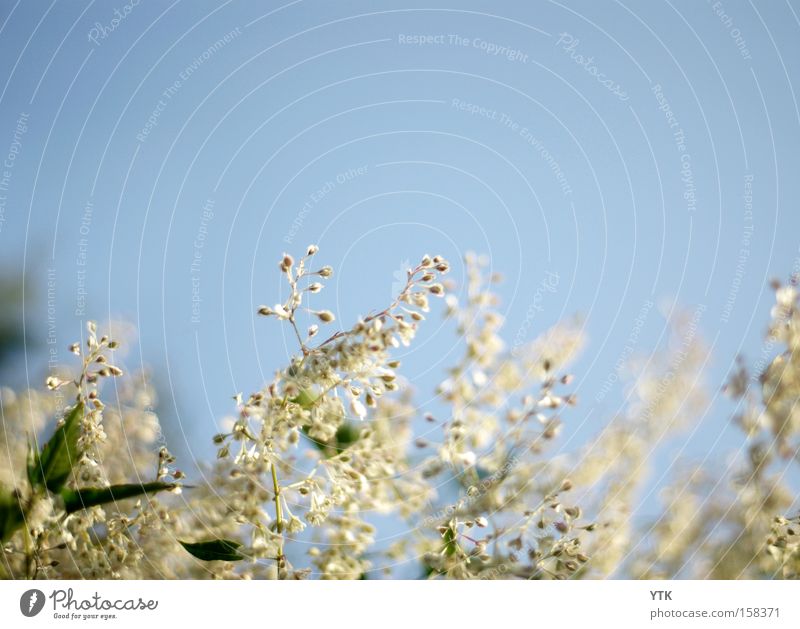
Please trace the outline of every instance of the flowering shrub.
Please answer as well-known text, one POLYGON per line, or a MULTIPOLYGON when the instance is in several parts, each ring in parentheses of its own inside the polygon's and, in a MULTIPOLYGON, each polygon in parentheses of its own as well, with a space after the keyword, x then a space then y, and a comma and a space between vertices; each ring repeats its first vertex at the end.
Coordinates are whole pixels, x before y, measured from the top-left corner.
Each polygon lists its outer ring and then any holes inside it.
POLYGON ((468 255, 462 302, 449 291, 448 262, 428 255, 409 271, 392 304, 343 330, 322 333, 336 321, 333 312, 306 308, 306 293, 319 293, 334 270, 327 266, 312 270, 318 247, 312 245, 298 261, 285 254, 279 265, 288 287, 286 301, 257 311, 290 327, 298 345, 296 355, 260 390, 236 397, 236 415, 225 432, 213 436, 218 458, 203 468, 201 481, 188 483, 161 438, 147 374, 124 375, 112 360, 118 343, 89 324, 87 342, 70 347, 82 362, 77 373, 47 379, 48 392, 2 390, 2 455, 0 459, 0 536, 3 547, 0 569, 6 578, 371 578, 399 566, 413 566, 421 578, 554 579, 607 577, 797 577, 800 566, 800 527, 786 473, 798 453, 800 380, 798 295, 794 285, 779 287, 768 338, 786 348, 753 378, 742 365, 728 389, 741 402, 737 422, 744 431, 748 450, 735 473, 721 476, 701 467, 666 489, 664 515, 642 531, 632 515, 654 445, 706 408, 700 373, 708 356, 691 317, 675 320, 674 341, 665 354, 636 369, 628 405, 575 456, 552 451, 565 415, 578 402, 570 390, 569 364, 584 344, 580 326, 575 321, 558 325, 524 347, 507 348, 500 335, 503 322, 485 259, 468 255), (437 388, 439 417, 419 409, 399 375, 394 349, 410 344, 429 311, 429 300, 442 297, 462 352, 437 388), (379 544, 375 522, 387 516, 405 532, 379 544), (101 402, 100 383, 118 378, 114 405, 101 402))

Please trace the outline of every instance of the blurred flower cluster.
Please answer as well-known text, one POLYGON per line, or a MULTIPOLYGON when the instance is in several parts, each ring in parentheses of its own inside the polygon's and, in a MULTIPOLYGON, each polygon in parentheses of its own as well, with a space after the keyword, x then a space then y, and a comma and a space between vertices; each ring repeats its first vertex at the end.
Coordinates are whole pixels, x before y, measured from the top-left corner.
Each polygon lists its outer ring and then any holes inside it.
POLYGON ((665 485, 661 516, 643 524, 635 514, 657 444, 704 415, 709 404, 701 374, 710 354, 697 331, 698 312, 672 317, 673 338, 663 352, 632 366, 627 402, 586 445, 572 450, 557 446, 563 425, 577 413, 569 366, 585 343, 579 320, 561 323, 512 352, 505 343, 494 285, 501 280, 482 256, 465 257, 465 285, 458 290, 446 277, 450 264, 440 256, 425 256, 408 271, 391 304, 337 331, 333 312, 310 308, 308 295, 322 292, 334 269, 314 264, 319 249, 312 244, 298 260, 285 253, 278 265, 288 287, 285 300, 257 311, 288 326, 298 345, 293 358, 256 392, 235 395, 236 408, 224 431, 212 437, 218 456, 189 481, 166 446, 156 415, 154 390, 146 373, 125 374, 114 362, 117 342, 88 325, 87 338, 69 348, 81 360, 78 371, 48 378, 45 391, 0 391, 0 542, 0 574, 7 578, 182 578, 359 579, 410 573, 421 578, 493 579, 648 578, 796 578, 800 569, 800 523, 789 473, 796 471, 800 433, 800 315, 796 285, 778 286, 767 341, 774 350, 752 376, 742 361, 727 388, 737 403, 736 424, 742 429, 741 450, 723 465, 703 462, 665 485), (431 309, 431 298, 443 298, 442 308, 456 335, 444 354, 454 357, 427 408, 418 404, 402 373, 396 349, 409 345, 431 309), (386 521, 392 534, 378 535, 386 521))

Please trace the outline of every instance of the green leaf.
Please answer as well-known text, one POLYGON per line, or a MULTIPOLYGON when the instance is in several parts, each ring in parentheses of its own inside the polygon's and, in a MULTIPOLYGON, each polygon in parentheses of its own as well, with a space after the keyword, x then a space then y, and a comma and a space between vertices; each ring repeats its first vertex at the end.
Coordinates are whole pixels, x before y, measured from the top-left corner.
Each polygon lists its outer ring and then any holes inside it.
POLYGON ((35 488, 36 482, 36 466, 38 465, 37 460, 37 454, 35 449, 29 440, 28 444, 26 460, 26 465, 27 477, 31 486, 35 488))
POLYGON ((458 548, 458 545, 456 539, 456 532, 452 526, 448 526, 442 535, 445 543, 443 549, 447 556, 451 556, 455 554, 458 548))
POLYGON ((190 543, 178 540, 185 549, 196 558, 206 561, 218 560, 227 561, 237 561, 245 558, 238 551, 242 544, 235 541, 224 539, 217 539, 203 542, 190 543))
POLYGON ((67 481, 74 465, 80 457, 77 444, 81 431, 81 423, 84 407, 81 401, 68 413, 65 419, 42 449, 41 453, 34 457, 28 466, 28 476, 32 486, 36 488, 45 487, 53 493, 58 493, 63 487, 67 481))
POLYGON ((302 432, 316 448, 322 452, 327 458, 341 453, 355 443, 360 438, 362 428, 359 424, 348 422, 338 427, 337 432, 332 440, 325 442, 320 441, 309 436, 309 427, 303 427, 302 432))
POLYGON ((434 576, 441 575, 445 573, 427 563, 423 563, 423 570, 422 579, 427 580, 434 576))
POLYGON ((8 492, 4 487, 0 487, 0 542, 6 542, 13 534, 24 522, 24 515, 16 492, 8 492))
POLYGON ((126 484, 116 485, 104 488, 85 488, 77 490, 63 489, 61 493, 67 513, 72 513, 79 510, 114 502, 150 493, 173 489, 178 485, 174 483, 155 481, 141 484, 126 484))
POLYGON ((349 423, 342 424, 337 430, 335 438, 337 453, 339 453, 353 444, 360 438, 362 428, 357 424, 347 422, 349 423))
POLYGON ((296 397, 290 398, 290 402, 300 405, 304 410, 308 410, 313 407, 317 399, 315 395, 307 390, 302 389, 296 397))

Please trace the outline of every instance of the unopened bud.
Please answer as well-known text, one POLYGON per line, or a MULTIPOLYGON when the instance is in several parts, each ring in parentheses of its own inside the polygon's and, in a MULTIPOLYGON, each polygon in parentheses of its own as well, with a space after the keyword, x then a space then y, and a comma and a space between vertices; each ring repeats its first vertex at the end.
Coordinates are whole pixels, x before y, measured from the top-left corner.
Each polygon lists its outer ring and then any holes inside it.
POLYGON ((324 323, 329 323, 334 321, 335 317, 331 311, 325 310, 315 312, 316 316, 324 323))

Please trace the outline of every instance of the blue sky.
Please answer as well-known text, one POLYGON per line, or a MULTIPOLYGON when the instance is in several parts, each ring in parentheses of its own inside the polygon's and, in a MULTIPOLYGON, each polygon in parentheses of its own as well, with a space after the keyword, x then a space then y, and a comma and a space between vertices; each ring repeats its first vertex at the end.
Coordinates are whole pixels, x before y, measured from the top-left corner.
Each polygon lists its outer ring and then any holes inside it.
MULTIPOLYGON (((715 346, 707 380, 716 392, 740 352, 757 359, 772 297, 767 282, 798 269, 800 115, 795 90, 800 62, 797 2, 308 2, 0 2, 0 151, 5 162, 0 247, 4 276, 27 277, 27 290, 39 299, 28 334, 44 344, 30 349, 15 379, 39 386, 47 367, 47 279, 52 279, 53 332, 60 361, 88 318, 130 320, 140 331, 127 368, 150 364, 161 375, 164 412, 180 425, 169 430, 176 449, 206 456, 219 419, 233 410, 232 394, 257 389, 294 347, 286 329, 254 316, 259 303, 276 303, 281 287, 276 263, 282 251, 301 252, 311 242, 338 273, 314 302, 335 310, 343 323, 388 302, 396 272, 425 253, 440 253, 454 261, 453 279, 461 278, 460 259, 468 249, 487 254, 506 280, 501 289, 508 341, 577 314, 584 318, 590 344, 575 368, 580 405, 566 422, 580 440, 600 429, 624 398, 620 384, 600 395, 645 307, 634 353, 648 355, 663 337, 665 323, 656 306, 666 300, 702 310, 700 330, 715 346), (541 291, 542 282, 557 275, 555 290, 541 291)), ((406 373, 426 405, 452 345, 452 331, 434 315, 405 359, 406 373)), ((702 458, 711 447, 738 446, 738 434, 729 424, 730 403, 720 399, 692 438, 664 444, 664 461, 678 449, 702 458)))

